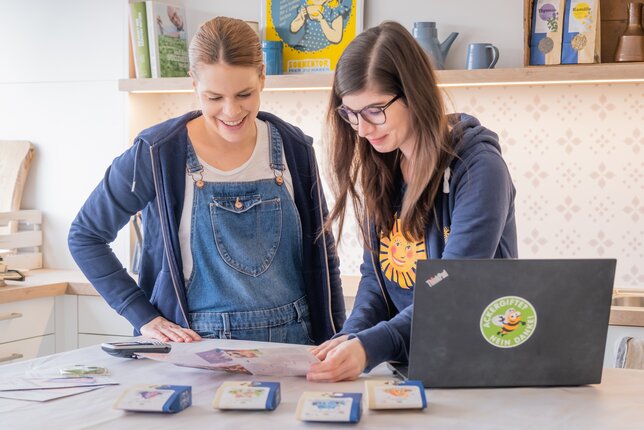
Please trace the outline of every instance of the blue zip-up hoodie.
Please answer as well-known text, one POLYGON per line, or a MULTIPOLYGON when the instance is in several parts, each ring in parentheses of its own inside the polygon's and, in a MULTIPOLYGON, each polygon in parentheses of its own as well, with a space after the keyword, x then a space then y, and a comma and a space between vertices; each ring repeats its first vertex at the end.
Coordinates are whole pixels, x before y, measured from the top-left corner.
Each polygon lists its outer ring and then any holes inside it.
MULTIPOLYGON (((501 151, 496 134, 482 126, 476 118, 465 114, 449 117, 452 124, 451 135, 457 155, 444 174, 443 186, 437 196, 434 206, 437 217, 426 227, 425 240, 428 259, 469 259, 514 258, 518 257, 514 206, 515 190, 507 167, 501 156, 501 151)), ((351 334, 359 338, 367 354, 367 371, 383 361, 407 361, 410 341, 413 289, 404 289, 383 276, 378 260, 370 250, 366 248, 360 270, 362 275, 354 307, 340 334, 351 334)), ((371 248, 377 252, 380 246, 379 235, 370 224, 371 248)))
MULTIPOLYGON (((69 248, 77 264, 91 283, 112 307, 132 324, 137 335, 141 327, 159 315, 184 327, 189 327, 185 283, 183 277, 178 230, 184 203, 186 164, 186 145, 180 145, 176 135, 185 130, 187 122, 201 115, 197 110, 141 131, 131 148, 115 159, 102 180, 86 201, 71 226, 68 239, 69 248), (138 285, 128 274, 109 246, 119 231, 137 211, 142 211, 144 236, 138 285)), ((326 232, 316 241, 327 215, 327 207, 321 185, 311 138, 303 134, 301 130, 268 113, 260 112, 258 118, 276 127, 283 141, 285 158, 293 179, 294 199, 302 225, 303 253, 303 271, 311 317, 313 341, 320 343, 328 339, 341 329, 346 316, 339 272, 339 265, 333 237, 326 232)))

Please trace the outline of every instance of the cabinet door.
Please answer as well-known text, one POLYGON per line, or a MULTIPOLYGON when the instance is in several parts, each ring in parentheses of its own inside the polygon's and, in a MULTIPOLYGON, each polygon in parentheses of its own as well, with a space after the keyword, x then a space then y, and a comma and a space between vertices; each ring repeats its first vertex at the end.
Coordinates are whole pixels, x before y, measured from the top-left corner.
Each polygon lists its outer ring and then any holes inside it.
POLYGON ((53 296, 44 298, 0 304, 0 344, 17 340, 50 334, 54 333, 55 323, 55 302, 53 296))
POLYGON ((0 365, 17 362, 18 361, 30 359, 41 356, 55 353, 55 336, 52 334, 46 336, 42 336, 0 344, 0 365))
POLYGON ((128 321, 109 306, 101 297, 95 296, 78 296, 78 332, 84 334, 112 335, 121 336, 133 336, 133 328, 128 321))

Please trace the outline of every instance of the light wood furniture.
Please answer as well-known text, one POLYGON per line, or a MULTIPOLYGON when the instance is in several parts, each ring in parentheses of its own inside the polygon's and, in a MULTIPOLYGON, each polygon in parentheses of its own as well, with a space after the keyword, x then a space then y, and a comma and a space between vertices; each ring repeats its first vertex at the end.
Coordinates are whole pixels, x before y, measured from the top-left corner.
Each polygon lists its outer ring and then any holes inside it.
POLYGON ((0 212, 7 212, 19 210, 23 191, 27 176, 34 154, 34 149, 31 143, 27 141, 0 141, 0 190, 4 191, 0 194, 0 212))
POLYGON ((0 365, 105 342, 125 339, 132 335, 133 331, 131 325, 108 305, 79 271, 67 270, 34 270, 29 273, 25 282, 7 281, 7 286, 0 289, 0 365))
POLYGON ((20 210, 23 191, 34 154, 33 145, 27 141, 0 141, 0 204, 0 255, 11 269, 30 269, 42 267, 42 256, 40 249, 42 242, 42 234, 41 230, 42 216, 40 211, 30 210, 20 210))
MULTIPOLYGON (((546 85, 644 82, 644 63, 639 63, 603 64, 542 66, 519 68, 485 69, 473 70, 442 70, 436 71, 440 87, 456 87, 531 85, 546 85)), ((266 85, 264 91, 297 91, 308 90, 327 91, 331 89, 333 78, 333 73, 312 73, 310 74, 273 75, 266 76, 266 85)), ((132 93, 189 93, 193 91, 190 78, 163 78, 159 79, 119 79, 119 90, 132 93)))
MULTIPOLYGON (((600 0, 600 39, 601 64, 614 63, 614 57, 619 36, 623 34, 627 27, 628 23, 628 3, 634 0, 600 0)), ((523 22, 524 34, 524 65, 528 65, 530 56, 529 49, 529 41, 532 23, 533 6, 534 0, 524 0, 524 18, 523 22)), ((538 67, 552 67, 550 66, 535 66, 538 67)))

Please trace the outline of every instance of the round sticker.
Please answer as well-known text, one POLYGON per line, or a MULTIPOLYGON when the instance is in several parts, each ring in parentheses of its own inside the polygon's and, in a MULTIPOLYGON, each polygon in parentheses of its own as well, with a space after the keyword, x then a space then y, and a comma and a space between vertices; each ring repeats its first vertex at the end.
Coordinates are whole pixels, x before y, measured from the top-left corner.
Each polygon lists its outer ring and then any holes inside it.
POLYGON ((486 340, 495 347, 504 348, 510 348, 518 346, 526 342, 535 331, 537 324, 537 314, 535 309, 531 303, 521 297, 513 296, 507 296, 496 299, 486 307, 482 314, 480 322, 481 333, 486 340))

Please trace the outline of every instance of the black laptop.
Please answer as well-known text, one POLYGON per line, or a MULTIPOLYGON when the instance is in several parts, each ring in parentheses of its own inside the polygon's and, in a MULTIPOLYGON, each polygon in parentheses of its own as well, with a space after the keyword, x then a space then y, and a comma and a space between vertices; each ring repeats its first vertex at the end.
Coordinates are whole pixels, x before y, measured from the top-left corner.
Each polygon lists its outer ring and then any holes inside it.
POLYGON ((426 387, 500 387, 523 386, 569 386, 600 383, 601 378, 616 263, 613 259, 555 260, 422 260, 418 262, 416 279, 409 360, 408 366, 395 366, 397 373, 406 378, 421 380, 426 387))

